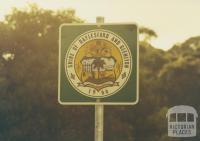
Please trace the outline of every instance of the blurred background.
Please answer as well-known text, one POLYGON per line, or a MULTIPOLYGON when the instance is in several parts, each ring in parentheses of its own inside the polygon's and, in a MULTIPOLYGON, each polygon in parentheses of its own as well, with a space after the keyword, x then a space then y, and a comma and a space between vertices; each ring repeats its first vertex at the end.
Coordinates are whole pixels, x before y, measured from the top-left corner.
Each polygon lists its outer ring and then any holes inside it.
POLYGON ((60 24, 65 23, 82 23, 95 22, 96 16, 105 16, 105 22, 136 22, 140 27, 139 37, 140 63, 140 100, 138 104, 134 106, 105 106, 104 141, 200 141, 200 130, 198 121, 197 123, 197 136, 192 138, 171 138, 167 136, 167 123, 166 114, 168 109, 173 106, 180 105, 189 105, 194 107, 199 114, 200 108, 200 29, 199 31, 200 20, 199 16, 200 10, 200 1, 196 0, 174 0, 164 1, 152 0, 148 1, 140 0, 123 0, 98 1, 87 0, 83 1, 77 0, 31 0, 15 0, 6 1, 0 0, 0 141, 90 141, 94 140, 94 106, 65 106, 59 105, 57 101, 58 61, 58 29, 60 24))

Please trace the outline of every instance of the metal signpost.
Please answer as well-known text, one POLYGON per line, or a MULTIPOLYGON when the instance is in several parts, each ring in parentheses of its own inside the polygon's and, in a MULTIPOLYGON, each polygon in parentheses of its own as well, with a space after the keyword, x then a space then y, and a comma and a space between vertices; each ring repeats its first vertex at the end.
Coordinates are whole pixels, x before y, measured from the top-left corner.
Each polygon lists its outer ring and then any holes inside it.
MULTIPOLYGON (((100 103, 96 105, 95 106, 95 141, 103 141, 103 127, 104 123, 103 125, 104 119, 104 105, 103 105, 100 103)), ((104 18, 102 17, 97 17, 96 20, 97 26, 100 27, 102 23, 103 24, 104 22, 104 18)), ((101 101, 99 100, 101 99, 97 99, 97 103, 101 101)))
POLYGON ((138 29, 137 25, 132 23, 110 24, 104 24, 104 17, 97 17, 96 24, 63 24, 60 26, 59 37, 59 49, 58 94, 58 100, 61 105, 95 105, 95 141, 103 141, 103 129, 104 109, 104 105, 133 105, 137 103, 139 98, 138 81, 139 66, 138 61, 139 61, 138 36, 138 29))

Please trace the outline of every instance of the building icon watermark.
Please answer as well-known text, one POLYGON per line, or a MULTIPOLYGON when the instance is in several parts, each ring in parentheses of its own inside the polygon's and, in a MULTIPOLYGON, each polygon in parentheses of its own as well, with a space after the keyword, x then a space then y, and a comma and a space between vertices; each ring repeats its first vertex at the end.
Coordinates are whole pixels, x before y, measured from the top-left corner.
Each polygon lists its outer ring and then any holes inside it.
POLYGON ((197 119, 198 115, 196 111, 193 107, 189 106, 181 105, 179 106, 175 106, 169 109, 166 115, 166 116, 168 119, 168 136, 173 137, 192 137, 196 136, 196 127, 197 119))

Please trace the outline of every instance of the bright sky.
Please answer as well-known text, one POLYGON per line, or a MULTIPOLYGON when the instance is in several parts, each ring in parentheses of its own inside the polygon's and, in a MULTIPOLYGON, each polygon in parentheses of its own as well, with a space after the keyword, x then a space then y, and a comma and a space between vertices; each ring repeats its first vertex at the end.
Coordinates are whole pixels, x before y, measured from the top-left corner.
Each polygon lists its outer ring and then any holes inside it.
POLYGON ((178 42, 182 42, 186 39, 190 37, 200 35, 200 0, 0 0, 0 19, 3 19, 4 15, 10 11, 12 7, 18 7, 20 8, 24 7, 29 3, 36 3, 40 6, 44 8, 57 9, 61 8, 63 9, 68 8, 72 8, 76 9, 76 15, 81 18, 86 20, 88 22, 95 22, 96 16, 105 16, 105 22, 135 22, 140 25, 148 27, 156 31, 159 37, 153 41, 153 45, 160 48, 165 49, 169 49, 174 44, 178 42))

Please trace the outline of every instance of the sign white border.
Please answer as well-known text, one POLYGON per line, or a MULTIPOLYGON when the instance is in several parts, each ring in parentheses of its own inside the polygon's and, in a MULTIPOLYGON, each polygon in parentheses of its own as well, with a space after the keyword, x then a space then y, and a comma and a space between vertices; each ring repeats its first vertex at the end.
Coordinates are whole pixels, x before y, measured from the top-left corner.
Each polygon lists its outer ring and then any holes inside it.
POLYGON ((138 103, 139 101, 139 49, 138 45, 139 31, 138 25, 134 23, 112 23, 94 24, 82 24, 84 23, 78 24, 68 24, 64 23, 66 24, 61 24, 59 28, 59 47, 58 70, 58 102, 62 105, 134 105, 138 103), (98 101, 94 102, 62 102, 60 99, 60 84, 61 76, 60 72, 61 66, 61 30, 63 26, 87 26, 89 25, 97 26, 102 25, 133 25, 137 26, 137 58, 137 72, 136 89, 137 87, 136 96, 136 100, 132 102, 101 102, 100 99, 95 99, 98 101))

